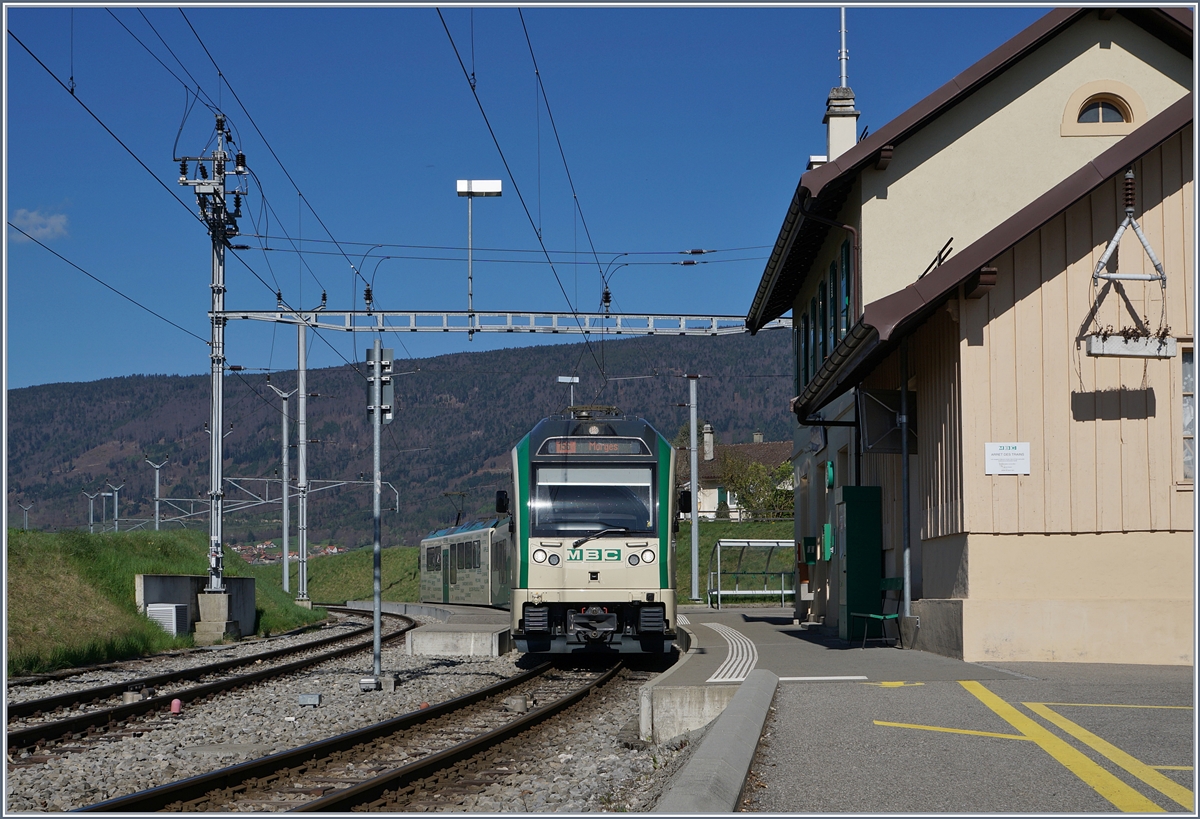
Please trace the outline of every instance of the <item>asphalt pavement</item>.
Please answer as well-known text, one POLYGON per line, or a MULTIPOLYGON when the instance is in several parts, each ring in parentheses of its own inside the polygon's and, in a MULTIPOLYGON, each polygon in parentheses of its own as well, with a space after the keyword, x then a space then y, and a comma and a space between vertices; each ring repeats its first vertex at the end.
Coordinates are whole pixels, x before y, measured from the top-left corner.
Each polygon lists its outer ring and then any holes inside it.
POLYGON ((931 654, 870 644, 864 649, 794 626, 786 610, 713 611, 688 609, 689 627, 712 646, 712 659, 698 664, 694 672, 706 675, 725 653, 719 625, 735 629, 753 643, 757 668, 773 671, 780 680, 742 796, 741 810, 781 813, 1025 813, 1180 812, 1194 815, 1196 728, 1193 667, 1044 663, 967 663, 931 654))

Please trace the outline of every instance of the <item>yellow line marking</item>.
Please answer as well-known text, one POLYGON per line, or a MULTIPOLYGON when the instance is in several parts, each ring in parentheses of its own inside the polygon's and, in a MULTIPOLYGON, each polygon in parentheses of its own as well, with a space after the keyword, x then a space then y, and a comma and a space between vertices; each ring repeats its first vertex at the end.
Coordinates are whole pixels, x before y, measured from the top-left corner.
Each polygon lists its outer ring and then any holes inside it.
POLYGON ((925 684, 921 682, 887 681, 883 681, 881 682, 864 682, 862 684, 888 688, 915 686, 921 686, 925 684))
POLYGON ((1136 705, 1104 703, 1074 703, 1047 702, 1039 704, 1050 706, 1090 707, 1113 708, 1154 709, 1183 710, 1193 710, 1192 706, 1149 705, 1136 705))
POLYGON ((1082 742, 1140 780, 1189 810, 1194 810, 1194 795, 1192 791, 1177 783, 1081 726, 1052 710, 1043 703, 1022 703, 1029 709, 1053 724, 1076 739, 1082 742))
POLYGON ((1030 737, 1017 734, 1008 734, 992 732, 923 725, 892 722, 873 720, 874 724, 882 726, 904 728, 971 735, 1004 738, 1019 740, 1029 740, 1030 737))
POLYGON ((1194 770, 1194 766, 1182 766, 1160 765, 1147 766, 1157 770, 1169 770, 1190 771, 1194 770))
POLYGON ((1123 812, 1165 812, 1162 808, 1125 783, 1078 750, 1021 712, 977 681, 960 681, 960 685, 1022 734, 1028 737, 1053 758, 1123 812))

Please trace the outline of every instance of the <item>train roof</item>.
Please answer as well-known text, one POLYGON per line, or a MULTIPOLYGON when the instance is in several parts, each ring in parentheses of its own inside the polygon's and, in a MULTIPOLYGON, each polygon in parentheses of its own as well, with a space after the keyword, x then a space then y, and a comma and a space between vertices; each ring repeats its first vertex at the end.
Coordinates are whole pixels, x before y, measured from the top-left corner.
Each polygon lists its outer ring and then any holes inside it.
POLYGON ((622 415, 614 408, 573 407, 569 413, 554 415, 546 418, 535 425, 529 436, 531 452, 537 452, 542 442, 550 438, 584 436, 608 436, 641 439, 647 443, 651 453, 656 452, 657 440, 663 436, 646 420, 641 417, 622 415))
POLYGON ((465 522, 458 525, 436 530, 429 533, 424 539, 484 530, 498 527, 507 518, 497 517, 465 522))

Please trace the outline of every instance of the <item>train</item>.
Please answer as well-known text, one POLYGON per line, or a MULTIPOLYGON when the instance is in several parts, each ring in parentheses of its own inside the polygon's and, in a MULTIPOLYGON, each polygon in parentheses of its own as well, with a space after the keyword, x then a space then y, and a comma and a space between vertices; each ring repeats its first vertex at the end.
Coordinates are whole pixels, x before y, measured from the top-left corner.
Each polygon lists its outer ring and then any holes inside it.
POLYGON ((419 545, 419 594, 421 602, 473 605, 507 608, 510 599, 511 555, 511 535, 508 517, 497 517, 486 520, 463 523, 432 532, 419 545))
POLYGON ((690 509, 690 496, 675 493, 675 448, 645 419, 623 415, 613 407, 575 407, 542 420, 512 448, 512 489, 496 492, 496 518, 437 531, 421 542, 421 593, 423 602, 454 602, 506 606, 510 612, 510 633, 517 651, 534 654, 619 653, 653 654, 669 652, 676 637, 675 551, 678 511, 690 509))

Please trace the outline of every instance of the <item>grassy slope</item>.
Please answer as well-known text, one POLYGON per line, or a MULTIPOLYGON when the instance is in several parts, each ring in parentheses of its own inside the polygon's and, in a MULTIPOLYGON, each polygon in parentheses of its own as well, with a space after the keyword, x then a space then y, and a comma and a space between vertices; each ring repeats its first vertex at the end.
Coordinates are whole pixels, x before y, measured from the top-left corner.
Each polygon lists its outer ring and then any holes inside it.
MULTIPOLYGON (((191 644, 191 637, 173 638, 136 611, 134 574, 207 574, 207 541, 203 533, 193 531, 91 535, 75 532, 48 534, 9 529, 6 581, 8 628, 8 674, 15 675, 102 661, 127 658, 191 644)), ((323 612, 299 608, 282 592, 280 577, 227 555, 225 570, 229 576, 255 576, 260 633, 278 632, 322 619, 323 612)))
MULTIPOLYGON (((127 658, 192 644, 190 637, 172 638, 135 610, 134 574, 205 574, 207 570, 207 541, 204 533, 196 531, 145 532, 93 535, 77 532, 50 534, 9 529, 6 579, 8 674, 18 675, 95 662, 127 658)), ((233 554, 227 554, 225 568, 227 576, 255 576, 259 633, 276 633, 324 618, 323 611, 302 609, 292 602, 298 581, 292 568, 291 595, 283 592, 279 565, 250 566, 233 554)), ((373 550, 366 548, 342 554, 312 558, 309 563, 309 597, 319 603, 370 599, 373 591, 373 550)), ((709 557, 717 538, 764 539, 791 539, 792 523, 740 523, 716 522, 700 524, 700 592, 706 593, 709 557)), ((417 548, 387 548, 381 553, 382 599, 386 601, 416 601, 418 594, 417 548)), ((681 602, 690 596, 690 526, 684 522, 678 534, 677 587, 681 602)), ((790 567, 791 556, 775 555, 772 570, 790 567)), ((762 569, 749 556, 742 569, 762 569)))

